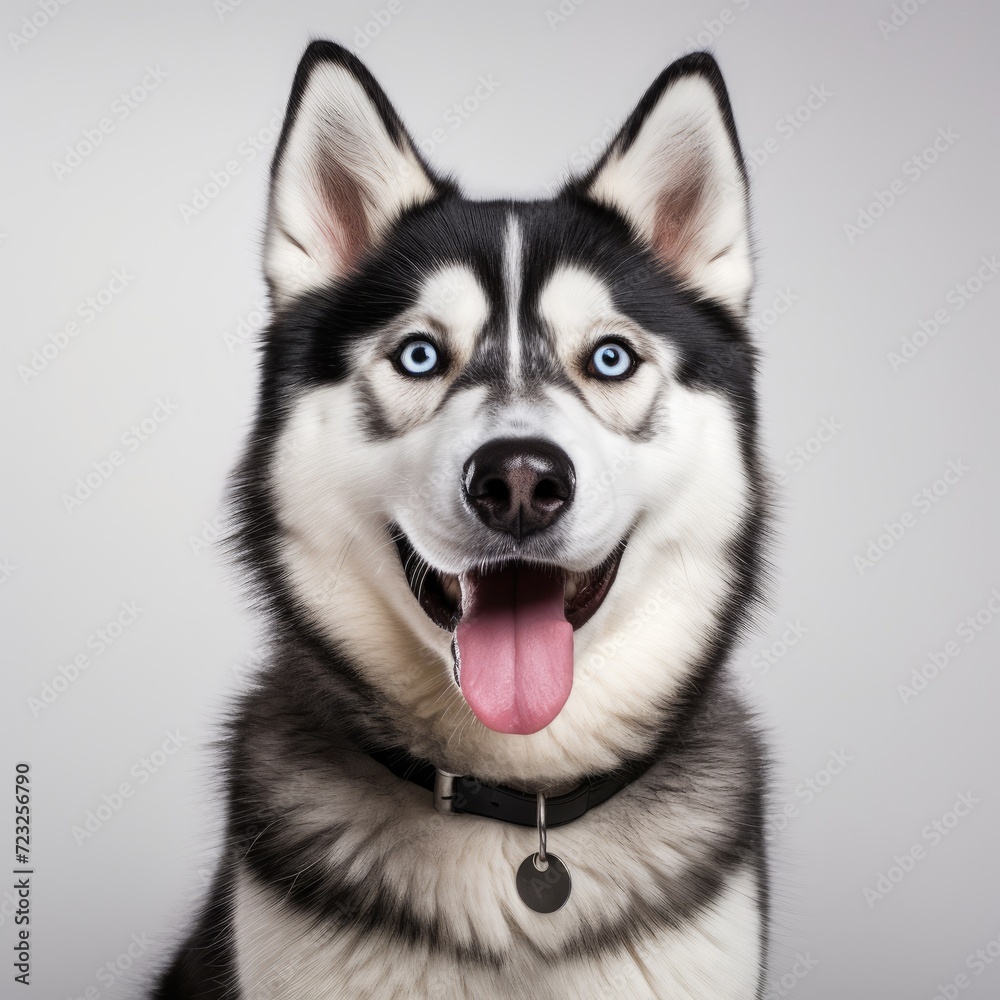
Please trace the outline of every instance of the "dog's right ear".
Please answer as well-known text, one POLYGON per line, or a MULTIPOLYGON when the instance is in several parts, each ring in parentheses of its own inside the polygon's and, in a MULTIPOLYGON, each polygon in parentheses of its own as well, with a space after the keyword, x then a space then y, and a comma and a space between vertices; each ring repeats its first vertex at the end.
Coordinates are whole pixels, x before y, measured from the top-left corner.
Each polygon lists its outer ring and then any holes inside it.
POLYGON ((301 293, 323 286, 350 273, 399 215, 409 207, 430 200, 448 187, 427 170, 387 96, 362 63, 342 46, 318 40, 309 45, 297 69, 283 127, 271 171, 271 185, 265 242, 264 269, 274 303, 279 306, 301 293))

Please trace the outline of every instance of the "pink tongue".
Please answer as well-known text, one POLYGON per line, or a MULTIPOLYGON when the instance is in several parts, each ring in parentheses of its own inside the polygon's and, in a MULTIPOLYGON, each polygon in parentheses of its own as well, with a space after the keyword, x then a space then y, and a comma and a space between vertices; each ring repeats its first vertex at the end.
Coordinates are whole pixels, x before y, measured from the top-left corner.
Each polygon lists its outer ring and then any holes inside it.
POLYGON ((569 697, 573 678, 573 628, 564 615, 564 590, 561 576, 521 565, 484 574, 470 573, 463 577, 463 614, 455 632, 459 661, 459 676, 461 691, 478 719, 489 728, 498 732, 527 735, 541 730, 555 718, 569 697))

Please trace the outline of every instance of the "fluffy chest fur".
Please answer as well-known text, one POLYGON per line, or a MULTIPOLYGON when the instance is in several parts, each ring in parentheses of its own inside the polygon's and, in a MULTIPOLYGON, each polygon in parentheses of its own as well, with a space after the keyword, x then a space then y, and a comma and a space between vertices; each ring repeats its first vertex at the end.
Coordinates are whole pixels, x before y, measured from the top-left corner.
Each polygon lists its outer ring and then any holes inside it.
MULTIPOLYGON (((471 997, 495 996, 521 1000, 563 1000, 567 997, 690 1000, 749 1000, 757 995, 756 984, 761 955, 756 874, 747 869, 735 873, 715 901, 694 918, 669 931, 641 933, 594 955, 582 954, 551 958, 539 953, 562 929, 549 922, 517 920, 519 935, 513 936, 501 968, 466 962, 442 954, 421 943, 403 943, 395 932, 348 930, 336 935, 318 928, 274 894, 263 892, 249 880, 239 882, 236 895, 236 940, 242 995, 261 1000, 341 1000, 376 997, 388 1000, 467 1000, 471 997)), ((455 901, 455 908, 468 911, 479 904, 482 924, 507 923, 492 893, 475 893, 475 901, 455 901)), ((477 880, 510 879, 513 869, 491 863, 488 855, 474 858, 477 880)), ((604 891, 613 895, 616 886, 604 880, 604 891)))
MULTIPOLYGON (((241 994, 251 998, 452 997, 632 997, 749 998, 756 995, 763 943, 763 868, 757 836, 759 747, 738 705, 722 689, 692 712, 683 743, 666 747, 642 777, 579 819, 550 831, 549 846, 572 870, 571 902, 552 915, 532 912, 516 894, 514 875, 521 862, 538 848, 536 831, 485 818, 435 813, 429 792, 396 776, 344 740, 333 750, 309 737, 316 729, 287 722, 279 691, 273 686, 251 703, 272 736, 264 746, 238 748, 247 779, 239 791, 247 813, 262 828, 231 869, 233 940, 241 994)), ((287 664, 298 684, 309 683, 287 664)))

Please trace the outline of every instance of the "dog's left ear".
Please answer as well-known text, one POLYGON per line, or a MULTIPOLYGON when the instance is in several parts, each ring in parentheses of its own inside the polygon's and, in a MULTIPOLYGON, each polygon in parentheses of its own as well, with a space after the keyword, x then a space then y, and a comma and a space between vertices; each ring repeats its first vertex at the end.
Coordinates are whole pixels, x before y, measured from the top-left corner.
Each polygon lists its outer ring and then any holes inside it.
POLYGON ((405 210, 439 195, 451 185, 434 177, 424 165, 387 96, 363 64, 349 51, 329 41, 311 42, 298 66, 272 169, 264 259, 265 273, 275 303, 279 306, 298 294, 327 285, 351 273, 405 210))
POLYGON ((716 61, 706 53, 693 53, 674 62, 654 82, 600 160, 586 176, 570 184, 571 190, 618 210, 670 271, 701 295, 716 300, 741 315, 745 313, 753 276, 750 243, 747 179, 726 88, 716 61))

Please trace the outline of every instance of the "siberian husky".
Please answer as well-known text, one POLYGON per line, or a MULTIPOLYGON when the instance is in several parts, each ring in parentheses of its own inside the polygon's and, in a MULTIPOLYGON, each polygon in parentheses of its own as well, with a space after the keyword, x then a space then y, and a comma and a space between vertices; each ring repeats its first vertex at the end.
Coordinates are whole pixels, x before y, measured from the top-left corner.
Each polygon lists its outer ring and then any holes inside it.
POLYGON ((725 86, 714 59, 701 52, 674 61, 652 85, 595 166, 547 201, 471 200, 427 165, 380 86, 354 55, 331 42, 311 43, 298 67, 272 169, 264 261, 274 317, 264 337, 258 418, 232 484, 238 543, 272 627, 269 664, 239 706, 227 738, 228 844, 200 921, 155 988, 155 997, 227 1000, 370 998, 752 998, 762 996, 769 898, 762 832, 765 756, 750 715, 735 692, 725 662, 754 609, 766 530, 767 492, 758 456, 754 350, 745 322, 753 272, 746 175, 725 86))

